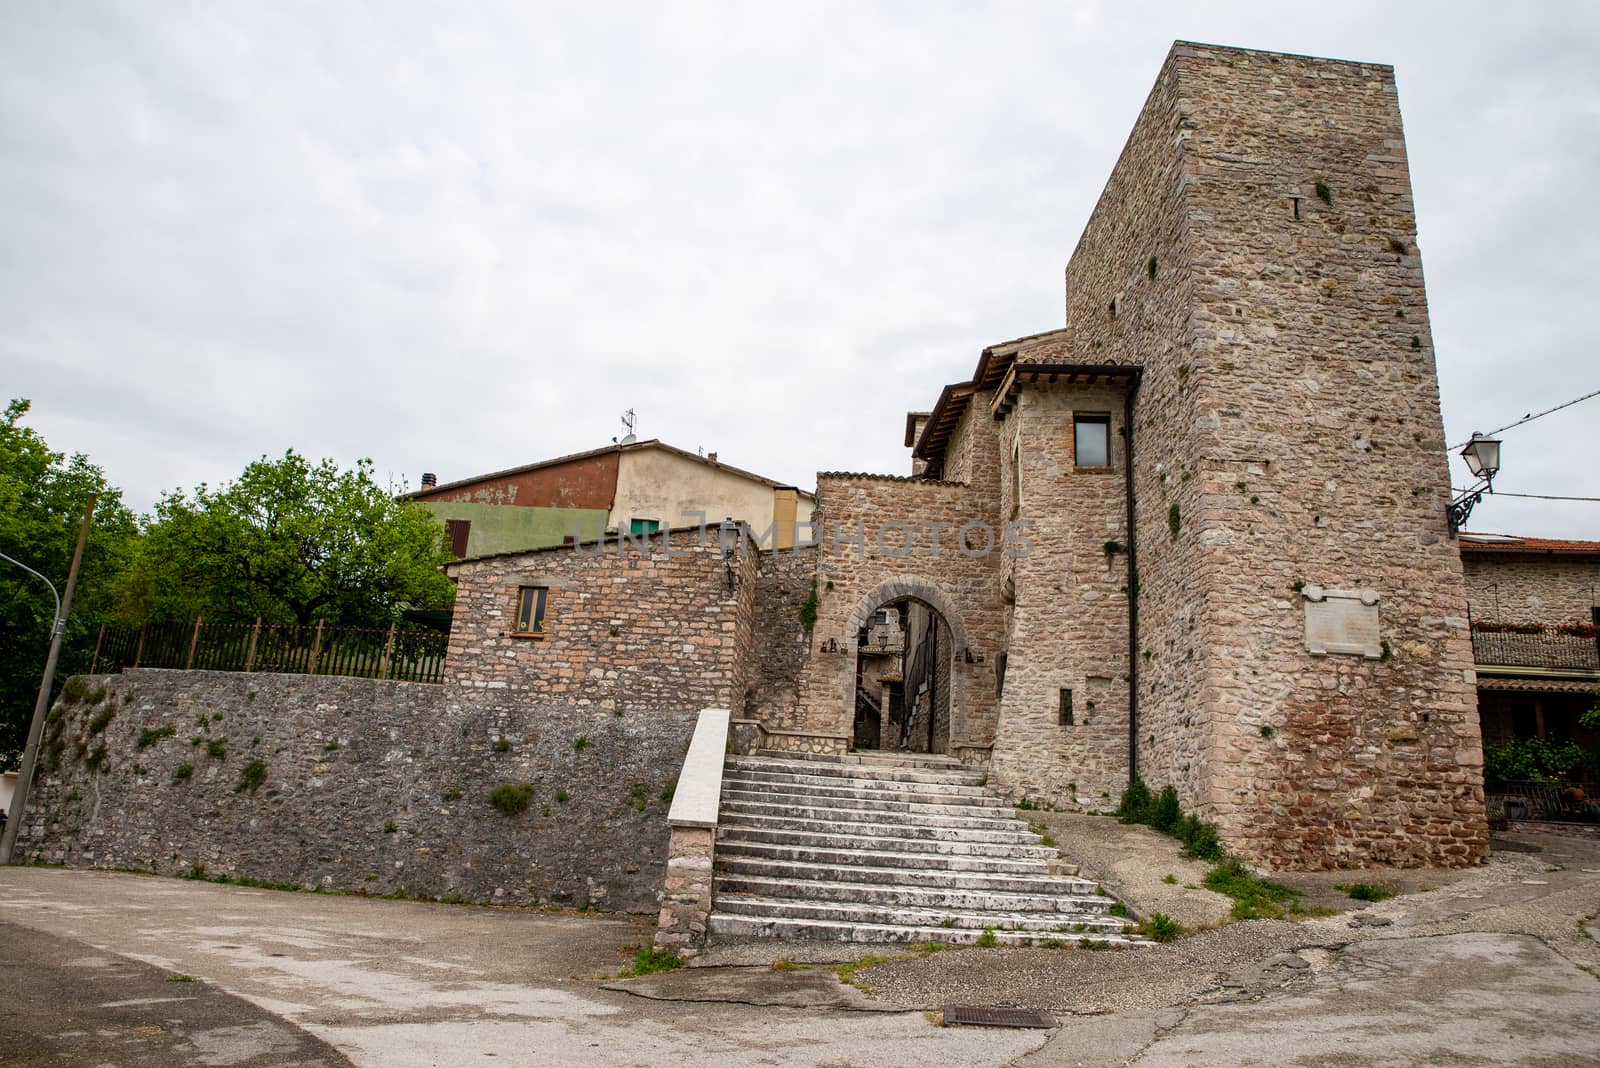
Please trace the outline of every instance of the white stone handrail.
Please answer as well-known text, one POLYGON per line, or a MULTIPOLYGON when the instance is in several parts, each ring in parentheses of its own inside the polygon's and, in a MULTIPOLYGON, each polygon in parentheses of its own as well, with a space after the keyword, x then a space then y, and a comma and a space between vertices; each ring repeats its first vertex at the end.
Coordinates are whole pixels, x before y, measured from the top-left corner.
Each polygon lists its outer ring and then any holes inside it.
POLYGON ((701 711, 675 790, 668 816, 669 825, 673 827, 713 828, 717 826, 724 764, 731 713, 728 709, 708 708, 701 711))

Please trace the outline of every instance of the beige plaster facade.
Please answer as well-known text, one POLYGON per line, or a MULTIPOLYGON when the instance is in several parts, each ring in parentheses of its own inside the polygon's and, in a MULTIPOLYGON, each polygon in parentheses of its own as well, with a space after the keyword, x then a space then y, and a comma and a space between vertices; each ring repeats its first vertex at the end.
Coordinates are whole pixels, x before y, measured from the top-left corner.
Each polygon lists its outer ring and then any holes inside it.
POLYGON ((793 524, 798 524, 801 542, 808 539, 813 506, 812 496, 721 464, 673 449, 642 444, 621 453, 609 527, 626 534, 636 519, 657 522, 662 529, 696 525, 702 522, 714 527, 728 517, 747 523, 763 548, 788 548, 795 545, 793 524), (792 517, 779 528, 778 519, 786 501, 791 503, 792 517))

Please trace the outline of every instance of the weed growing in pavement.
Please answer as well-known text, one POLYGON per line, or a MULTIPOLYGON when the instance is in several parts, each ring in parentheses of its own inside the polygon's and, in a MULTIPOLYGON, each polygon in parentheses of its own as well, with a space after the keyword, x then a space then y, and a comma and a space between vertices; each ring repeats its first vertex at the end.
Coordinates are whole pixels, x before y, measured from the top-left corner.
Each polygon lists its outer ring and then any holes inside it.
POLYGON ((685 962, 674 950, 649 945, 637 946, 633 962, 619 973, 621 978, 641 976, 683 967, 685 962))
POLYGON ((1173 941, 1184 933, 1183 927, 1163 913, 1154 912, 1141 924, 1140 932, 1146 937, 1155 942, 1162 943, 1173 941))
POLYGON ((998 943, 996 933, 992 927, 985 927, 975 943, 978 947, 989 948, 995 947, 998 943))
POLYGON ((807 969, 807 965, 798 964, 792 961, 785 959, 780 959, 772 962, 770 966, 773 971, 794 971, 807 969))
POLYGON ((854 961, 840 963, 833 966, 833 970, 838 977, 840 982, 856 986, 855 975, 858 970, 887 962, 893 958, 876 955, 866 955, 854 961))

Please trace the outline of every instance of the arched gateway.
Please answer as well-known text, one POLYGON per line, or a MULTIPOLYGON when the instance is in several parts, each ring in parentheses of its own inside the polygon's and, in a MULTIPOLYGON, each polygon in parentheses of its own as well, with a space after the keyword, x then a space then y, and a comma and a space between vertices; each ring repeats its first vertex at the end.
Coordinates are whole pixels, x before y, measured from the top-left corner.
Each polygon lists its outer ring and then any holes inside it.
POLYGON ((816 615, 800 677, 793 729, 813 749, 899 749, 950 754, 968 762, 986 762, 995 737, 997 703, 994 669, 1004 609, 999 600, 1001 554, 983 533, 995 529, 970 487, 962 482, 822 472, 817 485, 826 518, 817 531, 816 615))
POLYGON ((951 752, 952 724, 952 668, 956 654, 966 648, 965 629, 959 613, 937 586, 909 575, 884 581, 860 599, 845 628, 856 635, 855 682, 852 695, 852 747, 858 750, 893 750, 943 754, 951 752))

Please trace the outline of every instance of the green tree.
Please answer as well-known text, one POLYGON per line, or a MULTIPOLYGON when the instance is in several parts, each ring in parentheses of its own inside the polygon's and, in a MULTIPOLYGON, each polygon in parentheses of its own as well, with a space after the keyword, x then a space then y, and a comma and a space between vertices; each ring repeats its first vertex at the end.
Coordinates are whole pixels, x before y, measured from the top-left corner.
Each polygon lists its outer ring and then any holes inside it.
MULTIPOLYGON (((68 457, 52 450, 37 432, 22 424, 31 404, 28 400, 10 400, 0 421, 0 550, 46 576, 63 593, 78 530, 91 492, 98 500, 56 678, 88 670, 98 628, 112 613, 116 586, 134 553, 139 535, 136 517, 122 504, 120 490, 108 484, 102 471, 80 453, 68 457)), ((49 644, 54 602, 42 582, 6 561, 0 559, 0 767, 14 767, 23 746, 49 644)))
POLYGON ((264 457, 248 465, 238 479, 214 491, 202 483, 190 496, 175 490, 160 501, 142 544, 138 565, 123 591, 123 614, 151 620, 189 619, 199 612, 208 619, 306 624, 318 621, 350 625, 387 625, 404 608, 440 608, 449 605, 454 587, 437 568, 450 559, 441 526, 425 508, 397 502, 373 480, 371 460, 361 459, 353 469, 342 470, 330 459, 313 465, 291 449, 277 461, 264 457))

